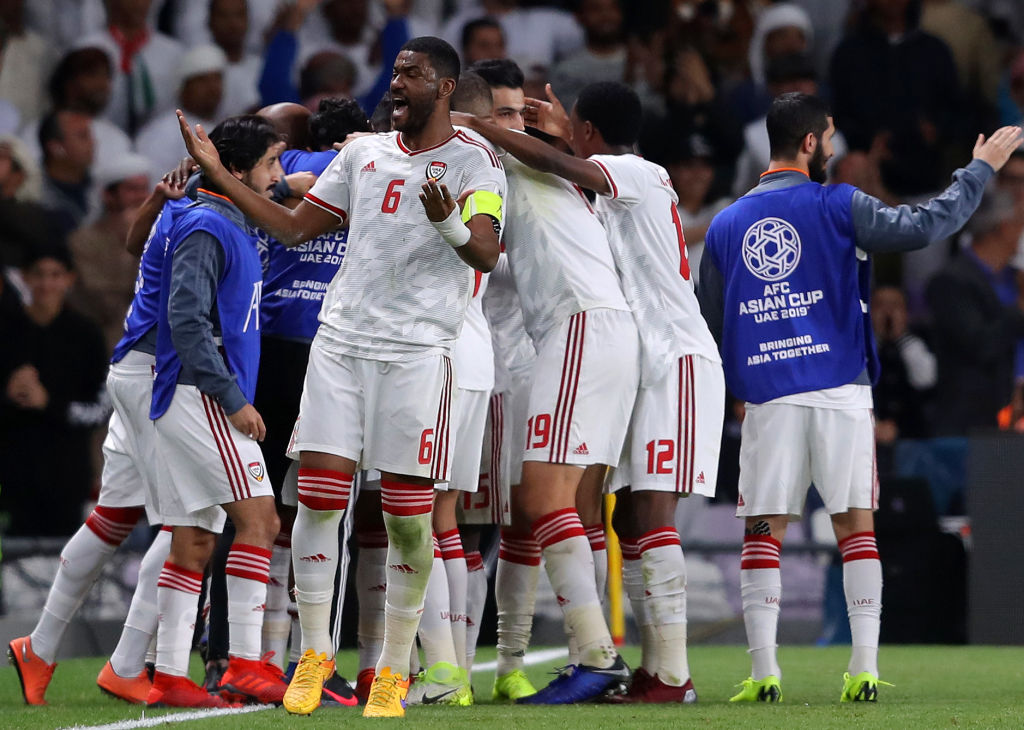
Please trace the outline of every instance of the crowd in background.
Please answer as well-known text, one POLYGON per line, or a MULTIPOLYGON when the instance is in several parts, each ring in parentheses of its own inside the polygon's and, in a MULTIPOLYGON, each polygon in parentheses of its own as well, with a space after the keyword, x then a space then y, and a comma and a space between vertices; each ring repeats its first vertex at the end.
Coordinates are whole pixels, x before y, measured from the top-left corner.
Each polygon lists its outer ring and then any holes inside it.
MULTIPOLYGON (((6 533, 68 535, 81 524, 82 505, 98 480, 97 431, 108 415, 102 389, 106 365, 134 290, 138 260, 124 250, 126 230, 155 182, 185 154, 173 109, 210 128, 220 119, 286 100, 315 107, 322 97, 353 97, 370 113, 387 90, 396 51, 410 36, 439 35, 458 48, 465 63, 496 57, 514 58, 527 74, 527 94, 544 98, 548 82, 567 109, 586 82, 624 80, 641 94, 646 118, 640 153, 668 168, 676 189, 692 270, 697 272, 706 228, 715 214, 754 185, 769 161, 764 115, 773 96, 794 90, 820 94, 830 102, 838 131, 830 179, 850 183, 890 204, 921 202, 947 185, 951 171, 968 161, 978 132, 1024 121, 1024 3, 1020 0, 672 0, 550 0, 0 0, 0 411, 0 508, 12 517, 6 533)), ((876 259, 872 314, 884 368, 874 394, 878 443, 885 448, 900 439, 966 435, 973 428, 1015 427, 1024 413, 1024 153, 1018 152, 1001 172, 978 212, 960 236, 922 251, 876 259)), ((728 418, 743 418, 738 403, 728 418)))

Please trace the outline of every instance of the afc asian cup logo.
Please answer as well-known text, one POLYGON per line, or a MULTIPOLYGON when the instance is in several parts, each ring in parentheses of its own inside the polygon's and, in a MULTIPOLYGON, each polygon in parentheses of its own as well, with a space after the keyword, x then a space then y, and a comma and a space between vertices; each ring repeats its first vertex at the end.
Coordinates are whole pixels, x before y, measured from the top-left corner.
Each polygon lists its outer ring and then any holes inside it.
POLYGON ((748 228, 743 237, 743 257, 745 265, 753 275, 765 281, 777 281, 790 275, 797 267, 801 254, 801 243, 799 235, 793 226, 785 220, 774 217, 767 217, 756 222, 748 228))

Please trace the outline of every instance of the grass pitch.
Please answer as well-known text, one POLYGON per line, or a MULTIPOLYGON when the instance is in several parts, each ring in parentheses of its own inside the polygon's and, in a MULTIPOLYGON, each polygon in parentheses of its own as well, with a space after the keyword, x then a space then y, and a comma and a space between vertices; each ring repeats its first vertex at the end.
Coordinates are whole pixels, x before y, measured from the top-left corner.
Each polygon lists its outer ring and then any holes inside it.
MULTIPOLYGON (((797 729, 856 728, 1024 728, 1024 647, 882 647, 882 677, 896 686, 880 688, 878 705, 838 703, 848 653, 847 648, 781 648, 784 702, 779 705, 729 704, 734 685, 750 673, 745 649, 738 646, 695 646, 690 649, 690 662, 700 702, 695 706, 655 706, 619 707, 596 705, 557 707, 519 707, 489 703, 493 672, 474 672, 478 704, 469 708, 409 707, 404 724, 409 727, 448 730, 489 728, 543 730, 656 727, 763 728, 797 729)), ((61 661, 47 695, 49 707, 24 707, 13 667, 0 667, 0 728, 7 730, 94 726, 178 714, 182 710, 146 710, 102 696, 93 682, 107 657, 61 661)), ((293 717, 280 708, 246 714, 190 721, 177 726, 215 730, 226 728, 267 729, 363 726, 374 721, 362 719, 357 708, 319 710, 309 717, 293 717)), ((347 652, 338 658, 343 675, 354 678, 356 654, 347 652)), ((528 667, 528 672, 538 687, 548 681, 550 666, 528 667)), ((493 659, 494 649, 481 649, 477 662, 493 659)), ((637 661, 638 650, 625 650, 627 661, 637 661)), ((194 678, 202 675, 198 659, 194 658, 194 678)))

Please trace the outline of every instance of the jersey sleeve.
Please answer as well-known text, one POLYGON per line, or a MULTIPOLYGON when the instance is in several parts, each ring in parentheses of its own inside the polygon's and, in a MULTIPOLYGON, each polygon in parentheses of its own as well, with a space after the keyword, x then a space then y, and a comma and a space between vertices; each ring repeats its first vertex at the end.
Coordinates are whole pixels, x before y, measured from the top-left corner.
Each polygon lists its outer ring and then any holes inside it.
POLYGON ((496 219, 495 230, 500 234, 504 224, 504 207, 506 195, 506 178, 504 170, 496 158, 488 157, 487 161, 471 170, 464 178, 461 189, 452 196, 457 199, 467 190, 488 192, 498 196, 501 202, 498 212, 499 218, 496 219))
POLYGON ((603 195, 627 205, 634 205, 644 200, 651 180, 641 160, 631 155, 593 155, 587 159, 598 166, 608 181, 611 192, 603 195))
POLYGON ((350 144, 340 152, 317 179, 313 186, 305 195, 305 200, 337 216, 343 223, 347 221, 351 193, 351 189, 349 176, 350 162, 354 154, 353 149, 356 144, 350 144))

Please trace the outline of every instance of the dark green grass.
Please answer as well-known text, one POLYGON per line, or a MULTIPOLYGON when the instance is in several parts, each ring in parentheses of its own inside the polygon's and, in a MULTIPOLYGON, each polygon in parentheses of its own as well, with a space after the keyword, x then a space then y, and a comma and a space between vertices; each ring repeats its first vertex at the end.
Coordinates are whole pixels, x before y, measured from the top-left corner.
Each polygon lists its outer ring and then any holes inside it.
MULTIPOLYGON (((539 729, 664 727, 668 730, 687 728, 864 728, 906 730, 913 728, 1024 728, 1024 649, 1004 647, 885 647, 882 652, 883 677, 896 686, 881 688, 878 705, 838 703, 848 650, 843 648, 783 648, 779 654, 784 673, 784 702, 777 706, 728 704, 734 685, 750 672, 743 647, 697 646, 690 650, 691 667, 701 702, 695 706, 614 707, 597 705, 562 707, 519 707, 489 704, 492 673, 478 672, 473 676, 479 704, 470 708, 420 707, 408 709, 405 726, 454 730, 462 728, 539 729)), ((0 728, 54 728, 102 724, 143 717, 143 709, 106 698, 93 683, 106 658, 62 661, 48 692, 49 707, 31 708, 23 706, 14 669, 0 667, 0 728)), ((362 719, 356 709, 319 710, 310 717, 292 717, 279 708, 256 713, 184 723, 177 727, 265 729, 363 726, 374 721, 362 719)), ((343 674, 354 677, 355 653, 349 652, 339 658, 343 674)), ((535 666, 527 670, 537 684, 547 683, 550 666, 535 666)), ((478 661, 493 659, 493 649, 482 649, 478 661)), ((146 718, 176 712, 175 710, 145 711, 146 718)), ((636 650, 626 650, 627 660, 636 660, 636 650)))

